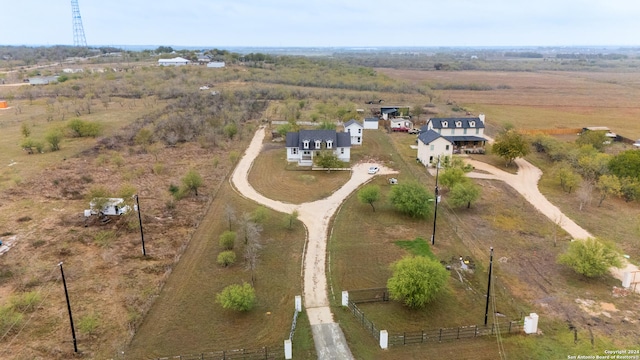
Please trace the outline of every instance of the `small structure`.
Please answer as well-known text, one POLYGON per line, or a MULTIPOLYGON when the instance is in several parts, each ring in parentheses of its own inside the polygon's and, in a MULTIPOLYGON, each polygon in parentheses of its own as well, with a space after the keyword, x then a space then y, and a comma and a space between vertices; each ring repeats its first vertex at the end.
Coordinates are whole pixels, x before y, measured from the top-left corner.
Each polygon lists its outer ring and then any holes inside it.
POLYGON ((202 53, 200 53, 199 55, 198 53, 197 59, 198 63, 202 65, 202 64, 206 64, 210 62, 212 59, 210 55, 202 53))
POLYGON ((379 127, 379 119, 375 117, 370 117, 372 118, 365 118, 364 121, 364 129, 378 129, 379 127))
POLYGON ((391 118, 390 121, 390 127, 392 131, 401 132, 407 132, 411 129, 413 128, 413 122, 410 120, 402 118, 391 118))
POLYGON ((124 199, 120 198, 94 198, 90 203, 90 209, 84 211, 84 217, 90 217, 91 215, 108 216, 117 216, 125 214, 130 211, 130 207, 124 203, 124 199))
POLYGON ((158 61, 158 65, 161 66, 182 66, 186 65, 190 63, 190 61, 181 57, 175 57, 177 58, 165 59, 159 59, 158 61))
POLYGON ((58 81, 58 76, 39 76, 37 77, 29 77, 28 81, 30 85, 46 85, 52 83, 57 83, 58 81))
POLYGON ((8 104, 7 101, 0 101, 0 109, 4 109, 8 108, 8 104))
POLYGON ((590 127, 584 127, 582 130, 581 134, 590 131, 601 132, 605 133, 605 136, 612 139, 616 139, 617 137, 616 133, 611 132, 609 128, 604 126, 592 126, 590 127))
POLYGON ((351 141, 351 145, 362 145, 362 141, 363 131, 364 128, 362 124, 354 119, 352 119, 344 124, 344 131, 350 134, 351 141))
POLYGON ((217 61, 212 61, 208 63, 207 62, 207 67, 210 68, 224 68, 225 66, 225 62, 217 61))

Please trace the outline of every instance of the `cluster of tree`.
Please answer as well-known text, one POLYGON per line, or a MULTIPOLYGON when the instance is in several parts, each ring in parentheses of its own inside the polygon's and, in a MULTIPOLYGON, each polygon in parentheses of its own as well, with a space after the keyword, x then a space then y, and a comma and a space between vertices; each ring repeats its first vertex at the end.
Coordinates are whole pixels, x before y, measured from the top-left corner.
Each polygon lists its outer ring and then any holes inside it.
MULTIPOLYGON (((46 133, 44 137, 45 142, 49 145, 50 151, 59 151, 62 140, 66 137, 96 137, 102 132, 102 125, 97 122, 93 122, 76 119, 72 119, 67 123, 66 127, 55 125, 51 127, 46 133)), ((28 154, 42 153, 45 146, 43 142, 32 138, 31 135, 32 131, 28 124, 24 123, 21 126, 21 132, 24 138, 20 145, 28 154)))
POLYGON ((444 189, 449 190, 448 199, 449 204, 455 207, 463 207, 470 208, 472 203, 476 201, 480 196, 480 188, 464 174, 472 170, 470 166, 465 164, 463 160, 457 157, 450 160, 446 156, 444 163, 444 170, 439 176, 439 183, 444 189))
POLYGON ((533 140, 533 145, 537 152, 545 153, 554 163, 555 177, 563 190, 570 193, 577 189, 577 195, 580 201, 581 208, 590 202, 592 191, 597 190, 599 194, 598 205, 600 206, 606 198, 619 196, 628 202, 637 200, 640 196, 640 153, 636 150, 629 150, 613 155, 604 152, 609 139, 602 132, 588 131, 583 134, 573 143, 562 142, 549 136, 542 135, 536 136, 533 140))

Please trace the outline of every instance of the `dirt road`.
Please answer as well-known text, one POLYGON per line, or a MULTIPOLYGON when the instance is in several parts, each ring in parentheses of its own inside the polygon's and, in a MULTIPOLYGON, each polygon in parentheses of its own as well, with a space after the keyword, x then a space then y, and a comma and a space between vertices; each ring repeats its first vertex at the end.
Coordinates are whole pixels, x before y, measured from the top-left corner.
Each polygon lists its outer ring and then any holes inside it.
POLYGON ((371 180, 374 176, 367 173, 369 167, 375 165, 380 168, 378 176, 397 173, 376 163, 361 163, 353 166, 351 177, 347 183, 327 198, 317 201, 300 204, 292 204, 270 199, 257 192, 248 182, 248 174, 255 159, 261 151, 265 133, 262 126, 256 133, 251 143, 236 168, 230 180, 233 186, 241 195, 280 212, 290 213, 297 209, 299 216, 299 220, 305 224, 308 236, 303 265, 304 281, 304 304, 312 329, 317 354, 319 359, 353 359, 341 329, 334 320, 329 305, 326 271, 326 248, 330 220, 343 201, 361 185, 371 180))
MULTIPOLYGON (((557 224, 575 239, 584 239, 594 237, 565 215, 554 205, 545 198, 540 192, 537 185, 542 173, 542 171, 530 163, 523 159, 516 159, 515 162, 519 169, 516 175, 511 174, 496 168, 491 165, 470 159, 465 159, 467 163, 471 164, 474 168, 490 174, 472 172, 468 174, 471 177, 504 181, 518 192, 539 211, 546 216, 552 221, 557 224)), ((638 267, 623 260, 623 266, 620 268, 611 268, 610 271, 614 277, 622 281, 626 272, 631 272, 638 271, 638 267)), ((636 292, 640 292, 640 288, 636 288, 636 292)))

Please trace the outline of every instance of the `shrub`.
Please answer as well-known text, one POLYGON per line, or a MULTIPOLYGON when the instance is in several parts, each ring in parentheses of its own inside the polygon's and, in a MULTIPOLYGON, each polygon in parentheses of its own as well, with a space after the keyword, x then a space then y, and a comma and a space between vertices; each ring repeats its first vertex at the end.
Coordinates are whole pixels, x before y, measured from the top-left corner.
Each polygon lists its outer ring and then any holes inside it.
POLYGON ((94 314, 90 314, 80 317, 78 324, 78 328, 79 332, 86 334, 93 334, 99 326, 99 318, 94 314))
POLYGON ((610 267, 617 267, 621 266, 621 262, 619 254, 612 248, 593 238, 583 240, 578 240, 572 241, 567 251, 558 257, 558 263, 572 267, 578 273, 588 277, 598 277, 607 273, 610 267))
POLYGON ((407 306, 411 308, 420 308, 433 301, 440 292, 445 289, 449 275, 446 269, 436 260, 424 257, 405 257, 392 265, 393 275, 387 283, 392 300, 402 301, 407 306))
POLYGON ((222 248, 226 250, 230 250, 234 248, 235 242, 237 236, 236 232, 232 231, 225 231, 220 235, 219 239, 219 243, 222 248))
POLYGON ((235 263, 236 259, 236 253, 230 250, 226 251, 220 252, 217 258, 217 263, 223 267, 227 267, 235 263))
POLYGON ((102 128, 101 124, 94 122, 90 122, 79 119, 74 119, 69 121, 68 126, 72 133, 72 137, 94 137, 98 136, 102 132, 102 128))
POLYGON ((241 285, 236 284, 228 286, 220 293, 216 297, 216 302, 220 304, 225 309, 229 309, 237 311, 248 311, 252 309, 256 300, 254 288, 246 282, 241 285))
POLYGON ((10 306, 2 306, 0 309, 0 333, 5 334, 15 332, 19 330, 23 319, 23 315, 15 310, 10 306))
POLYGON ((12 296, 10 300, 11 307, 15 310, 23 313, 28 312, 35 310, 38 304, 41 300, 41 294, 37 291, 30 291, 32 292, 27 292, 17 295, 12 296))

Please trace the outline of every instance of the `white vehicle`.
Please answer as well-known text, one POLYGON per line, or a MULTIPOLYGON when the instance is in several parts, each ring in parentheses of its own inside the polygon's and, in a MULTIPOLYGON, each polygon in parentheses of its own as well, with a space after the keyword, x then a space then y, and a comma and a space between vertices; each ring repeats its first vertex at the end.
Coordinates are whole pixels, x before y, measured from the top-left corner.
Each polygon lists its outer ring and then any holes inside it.
POLYGON ((368 169, 368 174, 376 174, 379 170, 380 169, 376 166, 373 166, 368 169))
POLYGON ((638 139, 633 145, 634 147, 640 149, 640 139, 638 139))
POLYGON ((205 85, 206 86, 202 86, 198 89, 203 90, 207 90, 211 89, 209 87, 205 85))

